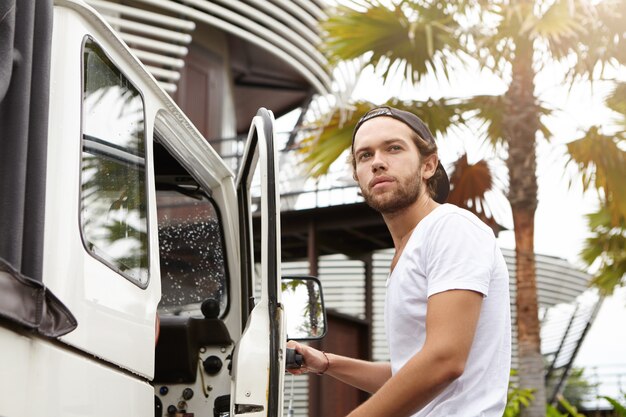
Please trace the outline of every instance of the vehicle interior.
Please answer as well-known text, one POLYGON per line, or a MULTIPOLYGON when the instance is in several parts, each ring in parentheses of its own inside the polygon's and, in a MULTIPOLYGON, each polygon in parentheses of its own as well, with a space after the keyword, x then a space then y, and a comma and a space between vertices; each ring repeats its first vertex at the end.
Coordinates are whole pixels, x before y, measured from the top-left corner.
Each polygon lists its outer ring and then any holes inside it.
POLYGON ((153 382, 155 389, 155 415, 176 415, 176 413, 213 410, 215 415, 229 411, 228 380, 233 343, 233 339, 221 318, 226 314, 228 306, 228 270, 225 260, 224 238, 219 210, 211 197, 155 137, 154 156, 162 296, 158 309, 160 327, 155 355, 155 374, 153 382))

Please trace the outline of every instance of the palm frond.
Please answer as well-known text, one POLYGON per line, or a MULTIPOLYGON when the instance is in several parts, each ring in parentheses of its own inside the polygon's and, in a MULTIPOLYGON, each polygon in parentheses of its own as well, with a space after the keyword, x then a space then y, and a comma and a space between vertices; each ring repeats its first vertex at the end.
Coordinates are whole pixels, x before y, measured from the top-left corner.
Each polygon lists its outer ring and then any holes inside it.
POLYGON ((526 28, 535 19, 529 4, 521 2, 503 7, 491 7, 485 13, 486 18, 495 22, 493 29, 485 31, 479 31, 474 34, 474 38, 479 56, 483 59, 479 59, 482 65, 497 71, 506 67, 506 64, 512 61, 514 57, 516 39, 522 36, 527 37, 526 28), (492 61, 490 65, 487 61, 492 61))
POLYGON ((581 258, 589 265, 598 264, 598 271, 592 280, 591 285, 599 288, 602 293, 608 295, 612 293, 614 289, 625 284, 624 279, 626 275, 626 220, 622 216, 615 225, 613 217, 607 208, 603 207, 598 212, 587 215, 588 221, 592 236, 586 239, 584 248, 581 253, 581 258))
POLYGON ((322 23, 322 29, 325 33, 322 48, 328 56, 331 63, 357 58, 370 53, 369 63, 381 71, 386 81, 394 70, 403 73, 412 84, 418 82, 424 75, 429 74, 438 77, 445 74, 446 61, 440 57, 458 54, 462 48, 455 33, 459 27, 453 17, 435 3, 428 5, 422 5, 415 3, 403 3, 390 8, 374 0, 365 12, 360 12, 345 6, 338 7, 337 12, 322 23))
MULTIPOLYGON (((485 130, 487 139, 492 146, 496 146, 503 143, 504 139, 503 120, 505 104, 505 96, 477 95, 464 100, 459 105, 462 110, 469 113, 468 118, 474 118, 482 121, 482 126, 485 130)), ((552 135, 549 129, 542 121, 542 116, 547 116, 551 114, 551 110, 539 103, 533 106, 532 111, 536 112, 540 115, 539 129, 548 140, 552 135)))
POLYGON ((505 230, 490 213, 493 213, 489 206, 485 197, 487 192, 492 191, 494 187, 493 177, 488 163, 484 160, 479 161, 474 164, 469 164, 467 154, 463 154, 458 160, 454 162, 452 171, 449 178, 451 187, 447 202, 466 209, 474 213, 484 222, 493 229, 496 237, 500 231, 505 230))
POLYGON ((626 0, 608 0, 600 2, 596 5, 583 10, 580 15, 580 24, 586 29, 587 35, 580 37, 572 48, 575 61, 568 74, 568 78, 573 82, 577 79, 586 79, 593 80, 594 74, 599 68, 602 73, 605 67, 612 66, 626 65, 626 0))
POLYGON ((372 103, 361 101, 353 104, 352 108, 348 112, 344 109, 334 108, 330 110, 330 114, 321 115, 318 119, 302 126, 309 134, 300 140, 300 150, 305 156, 303 161, 306 167, 306 172, 314 177, 318 177, 327 173, 330 165, 340 157, 343 152, 351 146, 352 132, 359 118, 367 111, 374 107, 372 103))
POLYGON ((566 411, 566 414, 555 414, 557 415, 565 417, 585 417, 583 414, 579 413, 579 412, 576 406, 575 406, 566 399, 562 394, 558 394, 557 397, 558 402, 561 407, 566 411))
POLYGON ((619 137, 609 136, 601 134, 598 127, 594 126, 589 129, 582 138, 569 143, 567 146, 570 157, 569 163, 574 163, 581 172, 583 185, 585 190, 592 186, 603 192, 604 203, 610 211, 615 222, 622 217, 626 217, 626 187, 624 187, 624 178, 626 178, 626 153, 618 145, 619 137))
POLYGON ((599 54, 600 60, 607 61, 614 58, 620 65, 626 65, 626 1, 622 0, 606 0, 597 5, 597 13, 596 28, 602 30, 602 35, 599 42, 606 41, 605 47, 606 49, 605 54, 599 54))
MULTIPOLYGON (((617 417, 626 417, 626 402, 622 404, 623 403, 619 403, 615 398, 605 396, 600 397, 603 398, 609 402, 613 407, 617 417)), ((626 400, 626 393, 624 396, 624 400, 626 400)))
POLYGON ((494 146, 503 142, 503 120, 504 96, 479 95, 470 98, 464 102, 463 106, 466 111, 470 111, 473 117, 481 120, 482 124, 485 129, 488 141, 494 146))
POLYGON ((558 0, 549 7, 541 17, 537 18, 529 28, 529 32, 535 37, 542 38, 546 40, 553 58, 559 60, 568 56, 571 52, 575 52, 577 43, 588 34, 586 29, 582 22, 586 16, 586 8, 580 7, 575 7, 574 3, 570 0, 558 0))
POLYGON ((623 123, 626 128, 626 82, 617 82, 613 90, 607 97, 605 100, 606 105, 612 110, 620 114, 625 118, 623 123))

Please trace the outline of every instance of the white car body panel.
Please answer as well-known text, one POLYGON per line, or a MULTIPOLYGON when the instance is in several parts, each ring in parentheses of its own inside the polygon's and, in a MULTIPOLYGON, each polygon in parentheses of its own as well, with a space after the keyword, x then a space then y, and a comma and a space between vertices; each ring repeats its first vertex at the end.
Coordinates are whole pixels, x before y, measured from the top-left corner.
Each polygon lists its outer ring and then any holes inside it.
POLYGON ((128 374, 84 357, 79 353, 42 339, 25 336, 0 327, 0 343, 4 346, 10 346, 12 355, 0 355, 0 415, 8 417, 107 417, 113 414, 128 416, 150 416, 154 414, 154 388, 145 381, 140 381, 128 374))

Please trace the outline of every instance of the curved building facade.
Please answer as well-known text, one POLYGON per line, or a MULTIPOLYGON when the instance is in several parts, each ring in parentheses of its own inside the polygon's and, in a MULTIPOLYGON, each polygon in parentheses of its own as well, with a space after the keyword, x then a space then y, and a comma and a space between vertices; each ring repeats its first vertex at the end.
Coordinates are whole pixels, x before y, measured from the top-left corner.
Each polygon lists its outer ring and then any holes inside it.
POLYGON ((326 59, 317 49, 319 41, 318 22, 326 17, 321 1, 303 0, 85 0, 88 4, 98 10, 148 69, 163 88, 169 92, 206 138, 213 140, 232 138, 247 131, 250 120, 261 106, 271 109, 277 117, 303 105, 316 93, 327 94, 331 87, 331 78, 326 59))

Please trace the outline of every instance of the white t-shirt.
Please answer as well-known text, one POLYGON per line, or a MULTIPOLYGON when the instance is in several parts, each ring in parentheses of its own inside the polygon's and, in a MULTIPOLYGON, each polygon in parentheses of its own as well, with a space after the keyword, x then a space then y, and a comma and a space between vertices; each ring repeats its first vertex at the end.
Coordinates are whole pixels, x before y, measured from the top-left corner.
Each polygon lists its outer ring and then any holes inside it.
MULTIPOLYGON (((505 406, 510 369, 511 349, 509 278, 505 262, 492 230, 470 212, 449 204, 445 204, 438 207, 421 220, 413 232, 387 282, 387 291, 385 307, 385 325, 389 343, 392 373, 394 374, 423 347, 426 336, 426 314, 428 297, 434 294, 455 289, 472 290, 482 293, 484 297, 473 343, 462 375, 414 416, 443 417, 455 416, 470 417, 501 417, 505 406)), ((428 379, 428 374, 419 377, 428 379)))

